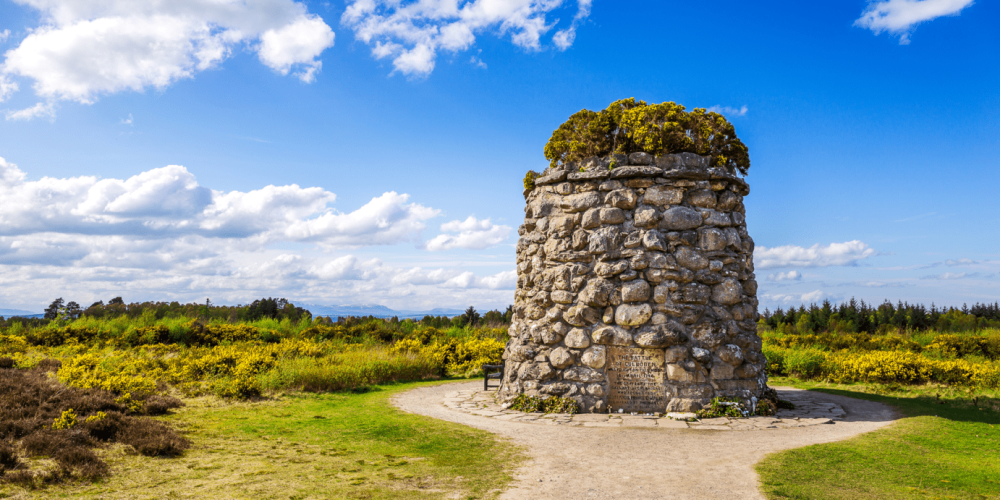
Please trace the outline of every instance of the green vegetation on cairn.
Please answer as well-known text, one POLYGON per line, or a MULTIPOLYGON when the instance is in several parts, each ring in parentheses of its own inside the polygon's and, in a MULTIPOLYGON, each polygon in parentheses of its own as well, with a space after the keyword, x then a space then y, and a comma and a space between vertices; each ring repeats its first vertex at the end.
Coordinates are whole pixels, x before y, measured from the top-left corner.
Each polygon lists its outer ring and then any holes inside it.
POLYGON ((554 413, 566 413, 571 415, 579 412, 579 404, 572 399, 556 396, 542 397, 520 394, 511 402, 510 409, 530 413, 538 412, 547 414, 554 413))
MULTIPOLYGON (((684 106, 671 102, 652 104, 629 98, 613 102, 605 109, 598 112, 584 109, 574 114, 554 131, 544 149, 544 155, 553 167, 560 163, 575 162, 590 157, 602 157, 613 153, 622 154, 645 152, 655 156, 686 152, 713 157, 710 165, 746 175, 750 166, 748 149, 737 137, 733 126, 720 114, 701 108, 686 111, 684 106)), ((528 179, 525 178, 525 188, 530 189, 528 179)))
POLYGON ((770 499, 851 499, 1000 498, 1000 463, 997 459, 997 451, 1000 447, 1000 401, 996 392, 971 392, 933 385, 914 387, 875 385, 843 385, 800 381, 795 379, 771 378, 770 385, 785 385, 889 404, 904 414, 905 418, 888 427, 847 440, 783 451, 768 456, 756 466, 764 493, 770 499))

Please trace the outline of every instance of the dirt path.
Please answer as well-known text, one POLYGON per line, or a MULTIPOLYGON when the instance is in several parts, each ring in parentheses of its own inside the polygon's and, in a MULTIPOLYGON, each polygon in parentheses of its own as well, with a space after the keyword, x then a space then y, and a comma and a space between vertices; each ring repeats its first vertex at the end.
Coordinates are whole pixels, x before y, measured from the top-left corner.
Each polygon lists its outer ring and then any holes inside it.
MULTIPOLYGON (((846 418, 829 424, 780 429, 718 431, 699 429, 578 427, 515 422, 474 415, 447 408, 443 404, 446 394, 481 387, 481 382, 464 382, 421 388, 400 394, 392 402, 402 410, 483 429, 507 437, 526 448, 531 459, 515 473, 515 484, 500 497, 507 499, 545 498, 630 499, 712 499, 717 498, 762 499, 753 465, 770 452, 845 439, 887 425, 898 417, 892 409, 882 404, 813 392, 795 394, 796 398, 811 397, 818 402, 835 402, 847 411, 846 418)), ((796 390, 779 387, 779 394, 796 390)))

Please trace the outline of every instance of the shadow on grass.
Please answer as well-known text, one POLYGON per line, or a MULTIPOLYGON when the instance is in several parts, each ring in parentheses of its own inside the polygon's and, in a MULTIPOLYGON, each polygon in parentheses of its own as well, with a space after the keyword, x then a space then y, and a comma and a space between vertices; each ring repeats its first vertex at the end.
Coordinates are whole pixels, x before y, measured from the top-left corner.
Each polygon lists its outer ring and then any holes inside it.
MULTIPOLYGON (((810 391, 874 402, 890 405, 907 417, 929 416, 943 418, 953 421, 982 423, 995 425, 1000 423, 1000 400, 984 396, 978 396, 951 398, 941 398, 937 395, 898 396, 883 394, 875 394, 861 390, 851 390, 847 388, 807 387, 810 391)), ((852 420, 849 409, 847 420, 852 420)))

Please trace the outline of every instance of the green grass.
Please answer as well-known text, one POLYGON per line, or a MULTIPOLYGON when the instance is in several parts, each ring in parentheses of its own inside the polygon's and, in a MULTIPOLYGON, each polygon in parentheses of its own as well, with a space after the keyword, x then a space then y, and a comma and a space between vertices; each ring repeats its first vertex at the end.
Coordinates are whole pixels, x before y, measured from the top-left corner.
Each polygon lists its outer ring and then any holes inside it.
POLYGON ((995 391, 974 393, 937 386, 906 387, 870 385, 841 385, 809 382, 773 377, 770 385, 785 385, 890 404, 905 416, 899 422, 882 429, 843 441, 794 449, 770 455, 757 465, 763 492, 770 499, 851 499, 1000 498, 1000 402, 995 391))
POLYGON ((47 498, 233 498, 271 499, 348 498, 495 498, 512 479, 512 471, 524 457, 517 447, 487 432, 399 411, 388 402, 395 393, 433 383, 423 382, 374 387, 365 393, 292 394, 258 402, 228 403, 215 398, 187 399, 188 406, 165 418, 193 440, 193 448, 182 457, 173 459, 153 459, 126 454, 121 446, 100 451, 113 469, 112 477, 103 482, 66 485, 28 492, 7 485, 0 487, 0 497, 47 498))

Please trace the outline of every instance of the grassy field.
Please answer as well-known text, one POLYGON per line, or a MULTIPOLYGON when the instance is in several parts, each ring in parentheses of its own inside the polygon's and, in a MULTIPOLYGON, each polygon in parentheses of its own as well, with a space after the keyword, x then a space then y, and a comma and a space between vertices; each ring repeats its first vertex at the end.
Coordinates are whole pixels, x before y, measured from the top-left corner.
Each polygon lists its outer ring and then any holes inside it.
MULTIPOLYGON (((388 395, 428 380, 475 375, 483 363, 498 363, 507 337, 504 326, 430 317, 420 321, 352 318, 337 322, 311 317, 289 305, 277 317, 250 318, 251 309, 192 305, 93 305, 81 319, 0 320, 0 390, 0 496, 124 498, 216 497, 229 498, 391 497, 478 498, 494 496, 510 479, 510 472, 522 455, 490 434, 398 412, 387 404, 388 395)), ((767 458, 760 466, 764 489, 772 498, 1000 498, 996 449, 1000 449, 1000 330, 991 327, 965 331, 895 330, 873 334, 848 331, 811 331, 805 324, 771 329, 763 321, 759 328, 773 384, 788 384, 888 402, 907 415, 899 424, 849 441, 791 451, 767 458)))
POLYGON ((212 396, 186 399, 186 406, 161 419, 171 424, 192 440, 192 447, 182 457, 167 459, 151 458, 128 454, 120 444, 97 451, 113 469, 110 478, 95 482, 77 482, 31 491, 10 485, 0 485, 0 496, 11 498, 251 498, 255 499, 364 498, 494 498, 505 486, 523 455, 516 447, 484 431, 398 411, 387 400, 397 392, 439 381, 376 386, 367 391, 319 394, 294 393, 256 402, 224 401, 212 396))
POLYGON ((768 456, 757 467, 766 497, 774 499, 912 499, 943 498, 1000 499, 1000 402, 997 391, 960 389, 937 385, 910 386, 867 384, 846 385, 773 377, 771 385, 785 385, 885 403, 898 409, 905 417, 889 427, 844 441, 790 450, 768 456))

